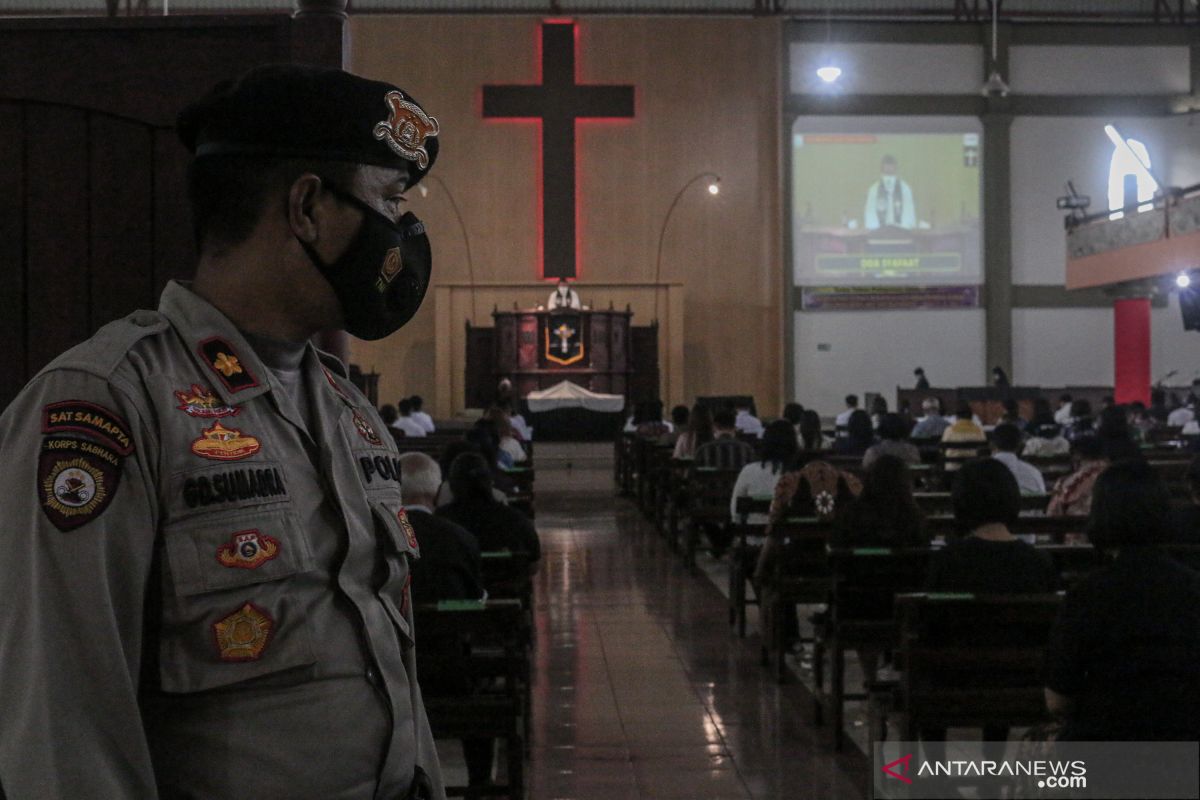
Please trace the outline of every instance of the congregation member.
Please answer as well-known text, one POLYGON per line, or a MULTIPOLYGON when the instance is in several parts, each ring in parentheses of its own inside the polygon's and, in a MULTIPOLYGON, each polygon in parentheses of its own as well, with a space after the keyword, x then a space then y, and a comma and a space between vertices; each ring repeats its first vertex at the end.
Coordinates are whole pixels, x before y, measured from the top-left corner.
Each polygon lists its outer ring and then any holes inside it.
POLYGON ((789 402, 784 407, 782 414, 782 418, 788 421, 793 427, 799 440, 801 434, 800 429, 805 410, 801 404, 794 402, 789 402))
POLYGON ((931 439, 940 439, 945 431, 952 423, 942 415, 940 402, 936 398, 927 397, 922 402, 923 417, 919 419, 910 434, 910 438, 926 440, 931 439))
POLYGON ((1102 411, 1095 434, 1102 444, 1105 457, 1111 462, 1129 459, 1140 459, 1142 456, 1140 448, 1136 442, 1125 410, 1118 406, 1110 406, 1102 411))
POLYGON ((752 446, 738 438, 733 409, 723 408, 713 414, 714 436, 713 440, 696 447, 693 461, 697 467, 711 468, 725 470, 739 469, 754 459, 755 452, 752 446))
POLYGON ((1054 422, 1052 415, 1034 417, 1030 427, 1030 436, 1025 441, 1021 453, 1027 457, 1038 457, 1043 458, 1067 455, 1070 451, 1071 445, 1062 434, 1060 426, 1054 422))
POLYGON ((849 423, 850 416, 858 409, 859 398, 855 394, 846 395, 845 402, 846 408, 835 417, 835 427, 840 431, 846 428, 849 423))
POLYGON ((410 398, 403 398, 398 403, 398 417, 389 425, 394 429, 401 431, 405 437, 423 437, 427 435, 425 428, 412 416, 412 404, 410 398))
POLYGON ((872 400, 870 413, 873 429, 878 430, 881 421, 884 415, 888 414, 888 405, 886 399, 881 395, 876 395, 872 400))
MULTIPOLYGON (((473 453, 482 455, 483 451, 478 442, 464 438, 447 444, 438 461, 441 475, 443 479, 435 498, 435 508, 440 508, 454 502, 454 496, 448 478, 450 467, 456 458, 463 453, 473 453)), ((492 492, 493 497, 498 503, 508 504, 508 495, 494 484, 492 492)), ((501 472, 498 477, 507 480, 512 480, 501 472)))
POLYGON ((708 407, 702 404, 696 404, 690 412, 687 429, 680 434, 676 441, 673 453, 673 458, 682 460, 693 459, 697 448, 712 441, 715 437, 712 413, 708 407))
POLYGON ((1189 395, 1184 404, 1169 413, 1166 423, 1168 427, 1173 427, 1182 428, 1192 422, 1196 419, 1195 406, 1195 400, 1189 395))
POLYGON ((923 516, 914 499, 910 472, 905 461, 893 455, 883 453, 865 471, 861 493, 842 506, 835 519, 832 542, 837 547, 920 547, 928 544, 928 538, 923 529, 923 516))
POLYGON ((740 401, 735 407, 736 416, 735 419, 735 427, 737 431, 744 434, 761 438, 764 431, 764 427, 762 423, 752 412, 752 408, 749 401, 740 401))
POLYGON ((685 405, 680 404, 673 407, 671 411, 671 422, 674 434, 678 437, 688 427, 690 416, 690 409, 685 405))
POLYGON ((1027 422, 1020 416, 1019 407, 1016 400, 1009 398, 1003 401, 1002 405, 1004 412, 999 422, 1011 424, 1017 428, 1020 433, 1025 434, 1027 427, 1027 422))
POLYGON ((802 412, 799 428, 799 434, 801 447, 806 452, 819 452, 828 448, 828 444, 825 440, 819 415, 814 409, 807 409, 802 412))
POLYGON ((879 441, 867 449, 863 457, 863 467, 868 470, 877 458, 887 455, 893 456, 910 465, 920 463, 921 457, 918 448, 906 440, 908 429, 900 414, 890 413, 883 415, 877 430, 879 441))
POLYGON ((492 471, 483 457, 477 453, 466 452, 456 457, 450 468, 448 478, 454 501, 436 510, 438 515, 464 528, 474 536, 482 552, 499 551, 522 552, 528 554, 531 572, 535 571, 541 555, 540 540, 532 521, 518 511, 496 500, 492 493, 494 487, 492 471))
POLYGON ((915 389, 920 390, 928 390, 930 387, 930 383, 927 378, 925 370, 921 367, 914 368, 914 375, 916 379, 915 389))
POLYGON ((1059 407, 1054 413, 1054 421, 1060 426, 1065 427, 1071 423, 1073 417, 1072 410, 1074 401, 1071 394, 1065 393, 1059 396, 1059 407))
POLYGON ((846 426, 845 435, 837 437, 833 443, 832 448, 833 453, 839 455, 863 457, 874 442, 874 433, 870 416, 867 412, 857 408, 849 415, 846 426))
POLYGON ((663 404, 661 400, 651 400, 644 403, 640 420, 635 423, 635 432, 640 438, 655 439, 671 434, 674 430, 673 425, 663 419, 663 404))
MULTIPOLYGON (((840 548, 867 547, 923 547, 929 544, 925 534, 923 516, 914 499, 909 470, 903 459, 885 453, 874 460, 865 473, 861 493, 841 506, 836 515, 831 540, 832 546, 840 548)), ((865 680, 875 676, 882 651, 881 647, 864 646, 856 649, 865 680)))
POLYGON ((1009 529, 1018 521, 1021 502, 1017 480, 1006 466, 992 457, 966 462, 955 474, 952 490, 952 503, 956 525, 961 535, 939 551, 930 566, 927 584, 928 591, 970 592, 990 594, 1051 592, 1056 589, 1057 575, 1051 559, 1014 535, 1009 529))
POLYGON ((487 415, 495 425, 499 436, 498 446, 501 452, 507 455, 511 461, 510 467, 528 461, 528 456, 518 439, 510 418, 502 409, 494 408, 489 410, 487 415))
POLYGON ((1022 447, 1022 434, 1015 425, 1006 422, 996 426, 992 434, 993 458, 1006 466, 1017 481, 1021 495, 1044 495, 1046 490, 1044 479, 1040 471, 1032 465, 1020 459, 1018 455, 1022 447))
MULTIPOLYGON (((777 483, 787 467, 792 463, 798 451, 798 445, 794 427, 786 420, 776 420, 765 427, 761 448, 761 457, 743 466, 734 485, 730 502, 731 519, 738 520, 737 504, 738 498, 768 496, 773 497, 777 483)), ((765 525, 768 520, 766 514, 751 514, 747 520, 749 525, 765 525)))
POLYGON ((513 435, 519 442, 526 443, 531 442, 533 438, 533 430, 526 421, 523 415, 515 412, 511 398, 493 404, 493 408, 498 409, 507 416, 513 435))
POLYGON ((412 419, 424 429, 427 434, 433 434, 436 430, 436 426, 432 417, 423 410, 423 398, 418 395, 414 395, 410 398, 411 414, 412 419))
POLYGON ((1148 409, 1148 414, 1155 422, 1165 425, 1169 417, 1170 411, 1167 406, 1167 396, 1165 390, 1159 388, 1151 389, 1151 403, 1148 409))
POLYGON ((1058 480, 1054 487, 1046 512, 1048 516, 1088 515, 1092 501, 1092 492, 1096 479, 1110 464, 1105 457, 1103 445, 1100 440, 1093 436, 1088 436, 1075 441, 1071 447, 1075 469, 1071 474, 1058 480))
POLYGON ((399 415, 396 406, 389 404, 385 404, 379 408, 380 417, 384 424, 390 428, 397 419, 399 415))
POLYGON ((1064 429, 1064 435, 1072 444, 1078 439, 1094 435, 1095 429, 1095 422, 1090 402, 1085 399, 1081 399, 1073 402, 1071 406, 1070 419, 1064 429))
MULTIPOLYGON (((956 443, 980 445, 986 444, 987 438, 979 423, 975 419, 973 413, 969 405, 964 402, 960 402, 955 414, 953 422, 943 433, 941 439, 942 443, 956 443)), ((946 469, 953 471, 958 469, 960 465, 952 460, 972 457, 977 452, 977 448, 950 448, 945 450, 944 455, 951 462, 946 464, 946 469)))
POLYGON ((1200 544, 1200 455, 1192 460, 1187 469, 1186 478, 1188 493, 1188 501, 1184 504, 1178 506, 1173 509, 1172 523, 1173 541, 1184 544, 1200 544))
MULTIPOLYGON (((406 511, 417 539, 420 556, 413 564, 410 590, 413 603, 427 604, 445 601, 486 599, 481 576, 481 554, 476 538, 459 525, 434 514, 435 498, 442 479, 441 469, 433 459, 424 453, 406 453, 400 458, 406 511)), ((422 647, 417 660, 423 690, 427 697, 469 697, 474 691, 469 648, 456 636, 442 634, 435 630, 421 630, 422 647)), ((495 741, 490 738, 461 740, 470 786, 482 786, 492 779, 495 741)))
POLYGON ((442 472, 437 462, 427 454, 412 452, 400 456, 405 508, 417 538, 420 554, 412 569, 411 593, 416 602, 433 602, 460 599, 480 599, 486 595, 482 587, 480 550, 477 540, 467 530, 435 514, 437 494, 442 482, 442 472))
POLYGON ((1064 722, 1058 739, 1069 741, 1196 741, 1200 735, 1200 574, 1172 559, 1160 546, 1171 538, 1170 495, 1164 483, 1144 461, 1115 463, 1097 479, 1087 531, 1094 547, 1115 554, 1113 562, 1090 574, 1067 592, 1046 651, 1046 706, 1064 722))

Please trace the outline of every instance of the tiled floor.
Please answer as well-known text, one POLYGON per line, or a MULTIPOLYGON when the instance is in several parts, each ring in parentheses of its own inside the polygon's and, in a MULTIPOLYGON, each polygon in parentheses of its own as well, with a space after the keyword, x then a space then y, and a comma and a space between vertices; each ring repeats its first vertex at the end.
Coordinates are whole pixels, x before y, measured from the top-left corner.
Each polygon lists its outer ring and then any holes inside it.
MULTIPOLYGON (((534 708, 529 797, 539 800, 746 799, 861 798, 866 780, 865 761, 854 751, 835 756, 820 742, 824 732, 811 726, 808 693, 798 684, 779 687, 759 664, 757 639, 738 640, 728 629, 724 598, 706 576, 688 574, 628 501, 614 498, 610 446, 539 445, 537 451, 537 525, 543 544, 543 563, 537 578, 534 708)), ((446 752, 447 769, 453 770, 458 753, 446 752)))

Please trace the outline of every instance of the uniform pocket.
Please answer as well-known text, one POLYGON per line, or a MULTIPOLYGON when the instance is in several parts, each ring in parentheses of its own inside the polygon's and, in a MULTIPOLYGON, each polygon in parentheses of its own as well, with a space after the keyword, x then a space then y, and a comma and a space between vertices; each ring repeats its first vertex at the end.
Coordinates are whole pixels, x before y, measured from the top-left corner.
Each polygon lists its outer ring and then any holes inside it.
POLYGON ((296 583, 313 568, 313 559, 306 537, 290 509, 282 508, 193 519, 165 528, 163 614, 160 647, 160 680, 164 692, 194 692, 220 687, 316 663, 310 633, 296 583))
POLYGON ((370 502, 377 529, 382 537, 381 544, 385 549, 388 566, 388 578, 377 593, 404 642, 411 647, 414 640, 410 594, 411 574, 411 562, 419 558, 419 548, 415 533, 401 504, 395 500, 380 500, 372 498, 370 502))

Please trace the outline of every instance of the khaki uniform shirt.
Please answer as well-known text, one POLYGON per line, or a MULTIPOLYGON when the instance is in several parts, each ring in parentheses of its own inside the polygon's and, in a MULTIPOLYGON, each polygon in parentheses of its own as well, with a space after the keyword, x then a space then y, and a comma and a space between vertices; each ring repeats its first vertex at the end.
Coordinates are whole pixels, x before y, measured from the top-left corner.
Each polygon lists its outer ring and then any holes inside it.
POLYGON ((401 507, 399 454, 373 408, 345 377, 340 362, 309 347, 301 365, 311 426, 227 318, 181 284, 166 288, 158 312, 142 311, 110 325, 42 370, 0 418, 0 454, 8 474, 0 486, 0 783, 11 800, 30 798, 208 798, 392 800, 406 796, 417 765, 430 775, 436 798, 444 798, 437 758, 416 679, 408 569, 418 545, 401 507))

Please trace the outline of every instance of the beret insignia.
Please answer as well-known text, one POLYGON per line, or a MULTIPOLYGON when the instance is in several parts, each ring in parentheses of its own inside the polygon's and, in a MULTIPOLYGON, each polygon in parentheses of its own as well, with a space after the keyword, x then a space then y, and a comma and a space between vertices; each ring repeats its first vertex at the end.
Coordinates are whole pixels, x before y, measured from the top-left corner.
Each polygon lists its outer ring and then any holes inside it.
POLYGON ((419 106, 406 100, 401 92, 393 90, 388 92, 385 97, 385 102, 389 109, 389 118, 374 125, 373 134, 376 139, 383 140, 394 153, 407 160, 416 162, 420 169, 425 170, 429 165, 429 155, 425 145, 426 139, 438 136, 441 127, 436 119, 427 115, 419 106))

